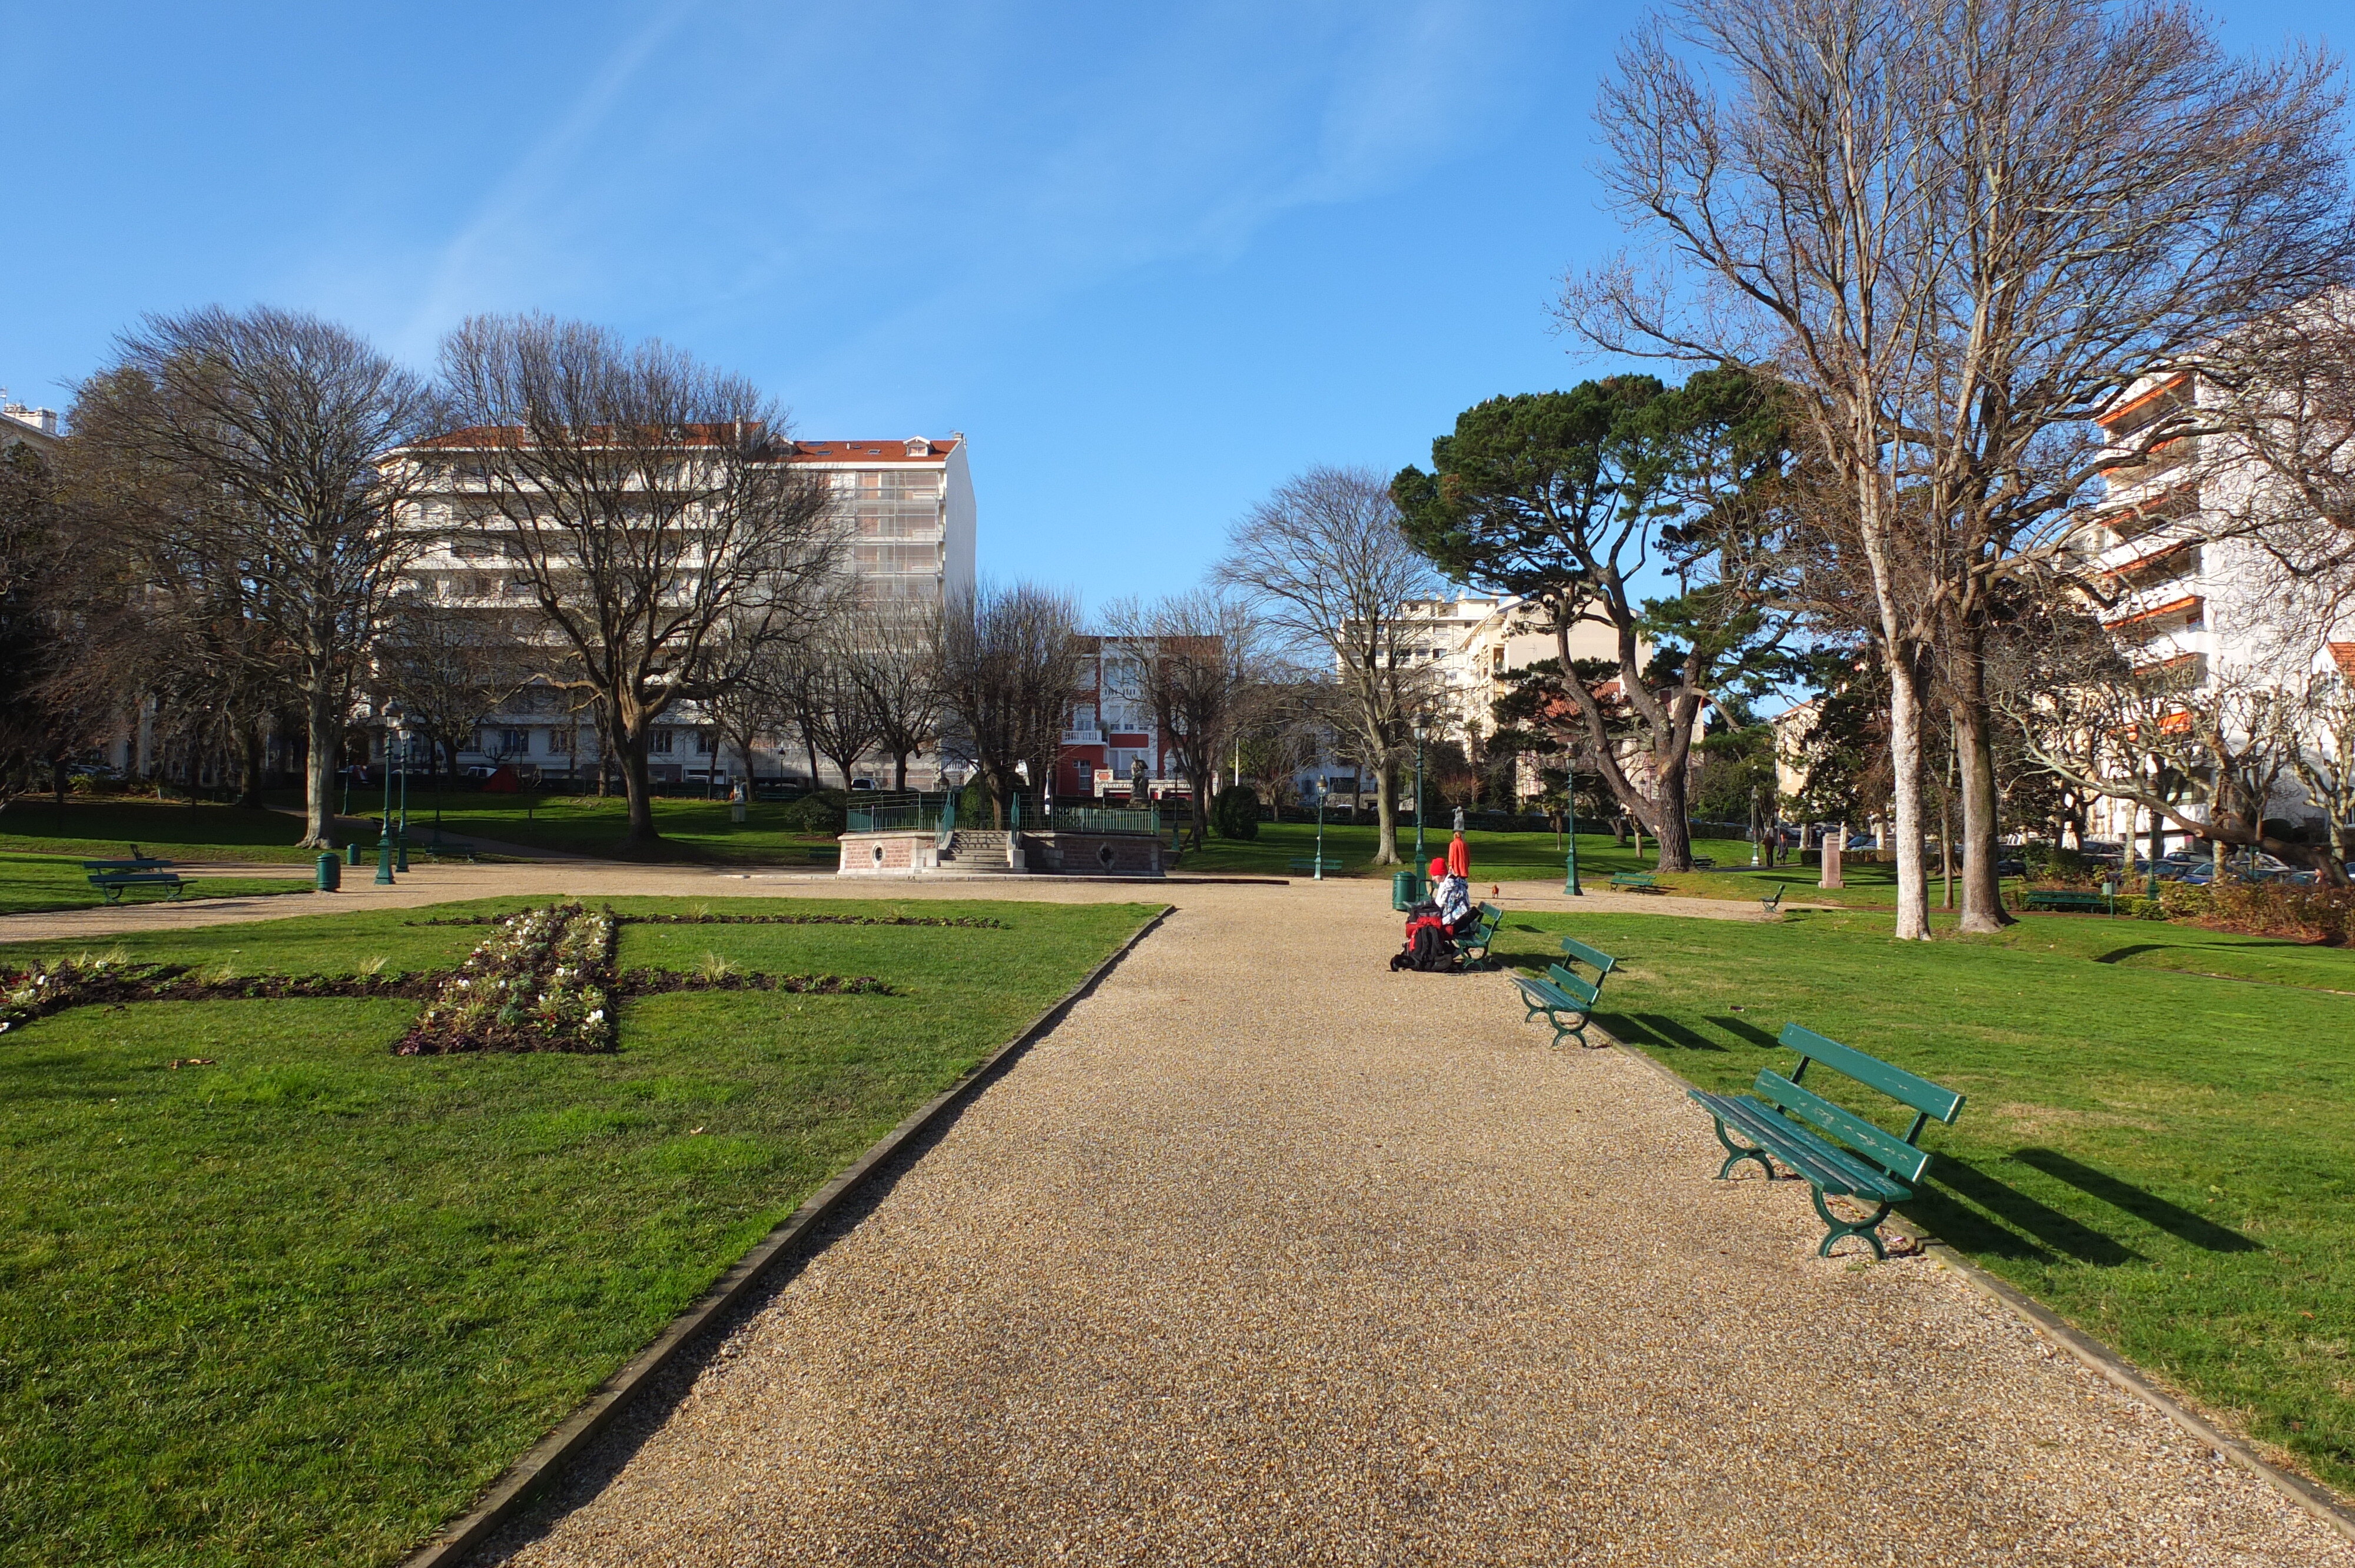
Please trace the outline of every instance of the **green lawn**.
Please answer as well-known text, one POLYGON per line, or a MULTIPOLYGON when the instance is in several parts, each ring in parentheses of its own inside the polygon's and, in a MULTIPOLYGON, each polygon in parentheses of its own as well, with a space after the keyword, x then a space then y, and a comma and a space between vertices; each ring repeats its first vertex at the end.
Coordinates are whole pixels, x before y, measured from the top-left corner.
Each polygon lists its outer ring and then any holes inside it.
MULTIPOLYGON (((48 855, 0 853, 0 915, 97 906, 103 902, 102 895, 90 885, 79 860, 48 855)), ((313 885, 301 877, 226 877, 197 874, 178 893, 181 902, 201 897, 243 896, 305 891, 313 885)), ((166 898, 169 889, 144 887, 127 890, 121 895, 123 903, 147 903, 166 898)))
MULTIPOLYGON (((69 796, 61 808, 46 796, 17 796, 0 810, 0 851, 93 858, 123 858, 134 844, 143 853, 180 863, 230 861, 310 863, 319 852, 299 847, 304 820, 287 811, 218 804, 69 796)), ((372 848, 380 832, 375 820, 339 819, 335 835, 339 843, 359 839, 372 848)), ((412 821, 411 854, 430 856, 421 824, 412 821)))
MULTIPOLYGON (((620 964, 695 967, 714 952, 757 971, 875 974, 900 991, 893 996, 689 991, 625 1002, 616 1054, 396 1057, 389 1053, 417 1005, 389 1000, 165 1002, 59 1012, 0 1040, 0 1565, 391 1562, 451 1516, 830 1174, 1063 992, 1147 917, 1146 906, 925 902, 909 913, 990 915, 1008 927, 624 927, 620 964)), ((424 909, 323 916, 109 939, 123 957, 258 974, 446 968, 485 934, 482 927, 419 926, 424 909)), ((773 901, 629 901, 615 908, 781 912, 773 901)), ((877 912, 874 903, 794 902, 784 912, 877 912)), ((85 944, 8 947, 8 961, 85 944)))
POLYGON ((1711 1089, 1743 1087, 1762 1065, 1789 1061, 1773 1044, 1784 1022, 1797 1022, 1968 1094, 1958 1125, 1931 1128, 1932 1185, 1907 1216, 2341 1489, 2355 1489, 2355 953, 2102 916, 2032 916, 1998 937, 1896 945, 1886 915, 1856 911, 1793 916, 1771 924, 1624 916, 1512 915, 1497 946, 1506 961, 1536 966, 1565 930, 1622 959, 1596 1021, 1613 1035, 1711 1089))
MULTIPOLYGON (((1317 829, 1315 823, 1263 822, 1254 840, 1211 839, 1203 849, 1187 851, 1178 870, 1288 876, 1291 859, 1310 857, 1316 853, 1317 829)), ((1550 833, 1467 831, 1472 881, 1550 880, 1559 885, 1565 873, 1565 858, 1559 841, 1550 833)), ((1605 878, 1615 871, 1648 871, 1657 859, 1649 841, 1640 859, 1631 844, 1618 845, 1609 834, 1581 833, 1576 837, 1582 880, 1605 878)), ((1324 853, 1328 863, 1337 859, 1350 874, 1387 878, 1392 870, 1370 866, 1379 830, 1370 825, 1327 824, 1323 832, 1324 853)), ((1748 863, 1749 844, 1736 841, 1697 840, 1693 852, 1728 864, 1748 863)), ((1424 861, 1443 853, 1453 832, 1444 825, 1431 824, 1426 826, 1424 861)), ((1401 855, 1410 862, 1413 856, 1413 827, 1408 821, 1398 833, 1401 855)))
MULTIPOLYGON (((627 826, 625 801, 618 795, 504 795, 468 791, 441 795, 440 832, 454 838, 492 840, 525 847, 604 857, 619 856, 627 826)), ((832 835, 804 833, 784 825, 785 804, 767 802, 748 803, 746 822, 733 823, 728 801, 662 798, 655 800, 656 825, 666 843, 640 858, 755 864, 808 863, 811 848, 833 846, 832 835)), ((409 801, 412 842, 423 842, 434 830, 436 794, 412 789, 409 801)))

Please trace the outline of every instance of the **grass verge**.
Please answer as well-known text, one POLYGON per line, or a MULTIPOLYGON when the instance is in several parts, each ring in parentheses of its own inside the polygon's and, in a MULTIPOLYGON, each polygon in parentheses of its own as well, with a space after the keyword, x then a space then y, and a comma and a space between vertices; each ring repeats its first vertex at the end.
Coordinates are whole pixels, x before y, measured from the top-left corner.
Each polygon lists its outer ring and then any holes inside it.
MULTIPOLYGON (((104 902, 101 893, 91 886, 79 861, 57 856, 0 852, 0 915, 98 906, 104 902)), ((236 877, 194 874, 179 895, 180 902, 209 897, 249 896, 308 891, 312 882, 294 876, 236 877)), ((123 904, 156 902, 165 898, 167 890, 145 887, 126 890, 121 897, 123 904)))
POLYGON ((1614 1036, 1713 1090, 1743 1088, 1761 1066, 1788 1063, 1774 1043, 1783 1022, 1795 1021, 1968 1094, 1958 1125, 1931 1129, 1932 1182, 1906 1216, 2343 1491, 2355 1489, 2355 1208, 2348 1202, 2355 1162, 2355 953, 2153 924, 2066 916, 2032 916, 1998 937, 1895 944, 1886 916, 1861 911, 1793 916, 1771 925, 1638 916, 1511 915, 1497 946, 1506 963, 1539 968, 1568 930, 1622 959, 1596 1020, 1614 1036))
MULTIPOLYGON (((396 1057, 389 1052, 417 1004, 369 1000, 164 1003, 58 1013, 0 1044, 0 1564, 389 1562, 431 1533, 837 1169, 1064 992, 1150 915, 1145 906, 925 902, 914 912, 989 914, 1007 928, 801 926, 625 927, 621 964, 698 968, 710 954, 746 969, 879 975, 902 993, 887 997, 697 991, 627 1002, 615 1054, 396 1057)), ((507 900, 130 936, 105 944, 126 958, 250 974, 434 969, 455 963, 484 931, 410 922, 523 903, 507 900)), ((769 901, 619 900, 616 909, 772 912, 769 901)), ((794 902, 794 912, 875 912, 874 903, 794 902)), ((86 944, 25 944, 10 954, 71 953, 86 944)))

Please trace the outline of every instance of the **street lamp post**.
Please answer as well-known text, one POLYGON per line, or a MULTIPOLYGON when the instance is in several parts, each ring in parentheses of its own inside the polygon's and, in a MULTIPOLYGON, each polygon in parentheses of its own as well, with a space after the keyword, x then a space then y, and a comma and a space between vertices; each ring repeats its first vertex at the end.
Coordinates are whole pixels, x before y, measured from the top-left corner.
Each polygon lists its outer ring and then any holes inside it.
POLYGON ((401 716, 400 705, 391 703, 385 710, 384 767, 384 797, 380 824, 378 867, 374 881, 378 885, 389 885, 394 884, 393 800, 394 737, 401 716))
POLYGON ((1317 822, 1313 879, 1322 881, 1322 840, 1327 789, 1327 780, 1321 774, 1316 781, 1317 798, 1317 822))
POLYGON ((404 715, 395 723, 400 748, 400 762, 399 823, 395 840, 396 849, 396 870, 404 874, 410 871, 407 835, 408 819, 406 788, 407 735, 404 715))
POLYGON ((1415 854, 1413 863, 1419 885, 1425 861, 1423 796, 1423 748, 1427 732, 1423 724, 1416 723, 1412 732, 1416 746, 1415 768, 1415 854))
POLYGON ((1565 788, 1566 857, 1566 878, 1563 892, 1568 896, 1583 896, 1579 879, 1575 839, 1575 779, 1574 768, 1566 769, 1565 788))

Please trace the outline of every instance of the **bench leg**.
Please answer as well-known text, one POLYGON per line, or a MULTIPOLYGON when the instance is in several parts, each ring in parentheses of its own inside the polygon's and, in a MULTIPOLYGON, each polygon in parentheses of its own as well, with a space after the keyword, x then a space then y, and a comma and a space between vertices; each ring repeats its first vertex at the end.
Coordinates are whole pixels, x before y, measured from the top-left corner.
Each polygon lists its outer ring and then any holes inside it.
POLYGON ((1722 1118, 1714 1118, 1714 1128, 1717 1138, 1729 1153, 1717 1176, 1717 1180, 1729 1180, 1733 1168, 1743 1160, 1755 1160, 1769 1181, 1775 1180, 1772 1164, 1762 1150, 1737 1144, 1729 1138, 1722 1118))
POLYGON ((1849 1235, 1859 1235, 1868 1242, 1877 1261, 1886 1261, 1887 1253, 1876 1229, 1891 1212, 1892 1205, 1886 1202, 1881 1203, 1867 1219, 1859 1222, 1842 1221, 1830 1211, 1820 1188, 1811 1188, 1815 1206, 1828 1227, 1828 1233, 1818 1248, 1818 1256, 1830 1257, 1835 1244, 1849 1235))

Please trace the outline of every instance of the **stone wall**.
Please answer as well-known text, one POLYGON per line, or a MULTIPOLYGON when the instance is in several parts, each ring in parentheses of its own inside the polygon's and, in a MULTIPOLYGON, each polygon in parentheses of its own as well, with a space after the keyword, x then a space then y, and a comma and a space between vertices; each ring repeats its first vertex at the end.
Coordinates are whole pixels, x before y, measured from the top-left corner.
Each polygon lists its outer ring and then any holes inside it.
POLYGON ((908 875, 937 869, 936 834, 931 832, 878 832, 844 833, 839 840, 841 854, 839 875, 908 875))

